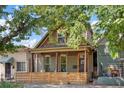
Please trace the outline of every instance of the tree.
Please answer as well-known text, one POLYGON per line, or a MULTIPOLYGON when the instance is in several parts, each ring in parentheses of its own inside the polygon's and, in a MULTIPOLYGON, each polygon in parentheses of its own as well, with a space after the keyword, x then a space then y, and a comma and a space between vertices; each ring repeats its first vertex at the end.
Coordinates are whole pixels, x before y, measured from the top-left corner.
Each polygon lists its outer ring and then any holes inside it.
MULTIPOLYGON (((3 15, 0 17, 4 17, 6 20, 6 25, 0 27, 0 33, 6 33, 7 31, 7 34, 3 36, 4 35, 0 35, 0 52, 3 53, 9 51, 13 51, 15 48, 13 42, 14 41, 19 41, 23 39, 28 39, 31 34, 33 31, 37 33, 40 28, 45 27, 50 31, 61 30, 59 29, 64 30, 61 32, 65 32, 68 33, 69 37, 68 41, 68 45, 72 47, 77 48, 79 44, 78 42, 82 43, 81 42, 85 39, 79 34, 83 31, 87 31, 85 30, 88 29, 89 24, 87 21, 89 18, 84 14, 86 13, 82 13, 82 11, 85 12, 86 6, 22 6, 22 7, 20 6, 19 10, 14 10, 12 14, 11 12, 12 17, 12 21, 8 19, 8 15, 10 15, 10 13, 7 13, 7 15, 3 15), (71 33, 74 31, 76 31, 75 33, 71 33), (74 39, 76 40, 71 40, 74 39), (77 18, 78 16, 78 20, 77 18), (75 42, 72 42, 73 41, 75 42), (73 45, 75 46, 72 46, 73 45)), ((2 10, 1 8, 1 14, 3 14, 5 8, 4 5, 2 10)))
POLYGON ((85 39, 85 36, 82 36, 82 32, 84 32, 90 30, 91 30, 91 23, 89 22, 91 17, 95 15, 96 17, 97 15, 97 22, 93 27, 93 40, 91 44, 96 47, 98 46, 98 41, 103 38, 107 40, 107 44, 109 51, 109 52, 113 58, 117 57, 118 52, 124 50, 124 44, 123 46, 124 40, 124 7, 122 6, 84 6, 80 5, 82 6, 30 6, 35 13, 40 16, 40 25, 43 26, 47 27, 49 31, 60 30, 63 32, 69 33, 68 34, 68 40, 67 42, 68 46, 75 48, 79 48, 77 47, 83 42, 90 42, 85 39))
POLYGON ((88 12, 89 6, 28 6, 28 8, 32 9, 32 13, 35 13, 38 17, 39 15, 39 20, 40 20, 38 24, 41 26, 48 28, 48 30, 49 32, 59 30, 64 34, 68 35, 67 42, 67 44, 69 47, 78 48, 79 46, 82 42, 86 42, 85 37, 86 36, 82 36, 82 33, 87 31, 90 30, 91 30, 90 22, 89 21, 91 16, 87 14, 89 13, 88 12))
MULTIPOLYGON (((31 34, 32 31, 38 32, 39 28, 45 27, 48 29, 49 33, 57 30, 61 31, 64 35, 68 35, 67 42, 68 47, 78 48, 81 43, 88 43, 96 47, 97 47, 98 43, 97 41, 104 38, 107 40, 107 44, 110 52, 109 53, 113 56, 111 57, 116 57, 118 51, 124 50, 124 44, 123 46, 124 38, 124 12, 124 7, 122 6, 85 6, 79 5, 77 6, 26 6, 20 7, 20 9, 18 10, 14 10, 13 17, 14 18, 10 21, 6 21, 10 26, 9 25, 10 32, 8 36, 2 37, 1 41, 0 42, 0 51, 4 51, 3 50, 7 51, 11 49, 10 46, 12 46, 13 48, 12 40, 20 41, 22 39, 28 39, 31 34), (86 37, 81 34, 91 30, 93 26, 93 38, 92 42, 91 42, 85 38, 86 37), (92 26, 90 20, 93 15, 97 16, 97 23, 92 26)), ((2 27, 4 28, 0 31, 5 31, 6 27, 2 27)))
POLYGON ((105 38, 107 40, 107 44, 109 51, 109 52, 113 58, 119 57, 118 56, 118 52, 120 51, 124 51, 124 7, 122 6, 97 6, 96 5, 95 10, 92 11, 96 14, 94 15, 97 15, 98 20, 97 24, 93 25, 96 27, 94 27, 94 31, 97 35, 95 36, 99 37, 97 39, 105 38))
POLYGON ((19 10, 14 9, 11 13, 9 13, 5 11, 6 7, 7 6, 0 6, 1 7, 0 10, 0 19, 4 19, 5 20, 5 24, 0 26, 0 54, 7 53, 5 52, 11 51, 11 52, 15 50, 15 46, 13 42, 15 41, 18 42, 22 40, 30 39, 28 38, 30 37, 32 32, 35 31, 33 32, 37 32, 37 28, 38 29, 40 28, 36 27, 37 18, 32 16, 29 11, 31 10, 28 9, 24 7, 26 6, 19 7, 19 10), (7 17, 9 16, 11 15, 13 17, 10 19, 7 17))

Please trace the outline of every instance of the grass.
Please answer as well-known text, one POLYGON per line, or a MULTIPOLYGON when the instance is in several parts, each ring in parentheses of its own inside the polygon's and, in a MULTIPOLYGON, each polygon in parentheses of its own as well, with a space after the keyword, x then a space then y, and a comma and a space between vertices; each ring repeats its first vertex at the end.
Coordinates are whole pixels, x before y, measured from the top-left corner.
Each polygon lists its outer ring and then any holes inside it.
POLYGON ((6 82, 0 82, 0 88, 23 88, 23 85, 19 83, 6 82))

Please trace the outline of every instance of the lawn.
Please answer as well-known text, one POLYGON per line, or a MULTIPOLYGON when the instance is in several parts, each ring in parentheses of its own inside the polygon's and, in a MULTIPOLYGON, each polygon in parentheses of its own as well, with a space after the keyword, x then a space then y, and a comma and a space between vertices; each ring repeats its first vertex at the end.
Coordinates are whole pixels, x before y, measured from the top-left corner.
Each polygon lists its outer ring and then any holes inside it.
POLYGON ((10 82, 0 82, 0 88, 23 88, 23 84, 10 82))

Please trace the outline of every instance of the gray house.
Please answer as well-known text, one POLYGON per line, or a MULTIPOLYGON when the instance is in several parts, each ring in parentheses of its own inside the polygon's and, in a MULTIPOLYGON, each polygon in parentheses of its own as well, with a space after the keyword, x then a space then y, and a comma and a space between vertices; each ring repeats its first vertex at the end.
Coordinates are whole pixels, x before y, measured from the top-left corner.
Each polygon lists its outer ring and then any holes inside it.
POLYGON ((120 75, 123 76, 124 76, 124 51, 121 51, 119 54, 119 58, 117 59, 113 59, 109 54, 109 52, 106 46, 105 45, 106 41, 107 40, 103 39, 99 42, 101 43, 99 47, 97 49, 97 75, 99 76, 103 75, 103 72, 104 74, 109 66, 110 68, 110 66, 117 70, 119 70, 120 75))

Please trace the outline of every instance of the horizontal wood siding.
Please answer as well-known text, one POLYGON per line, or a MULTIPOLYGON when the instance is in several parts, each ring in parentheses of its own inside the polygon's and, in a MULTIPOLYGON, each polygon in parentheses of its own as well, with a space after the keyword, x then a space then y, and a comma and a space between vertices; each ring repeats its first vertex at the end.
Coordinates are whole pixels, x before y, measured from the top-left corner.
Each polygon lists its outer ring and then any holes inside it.
POLYGON ((45 73, 41 72, 43 73, 39 72, 28 72, 30 73, 23 72, 25 73, 21 72, 23 73, 16 73, 16 81, 19 82, 32 83, 30 82, 37 83, 45 83, 60 84, 86 84, 87 82, 87 73, 70 72, 43 72, 45 73))
POLYGON ((18 72, 20 73, 16 74, 16 80, 19 82, 31 82, 31 75, 33 74, 26 72, 21 72, 23 73, 18 72))

